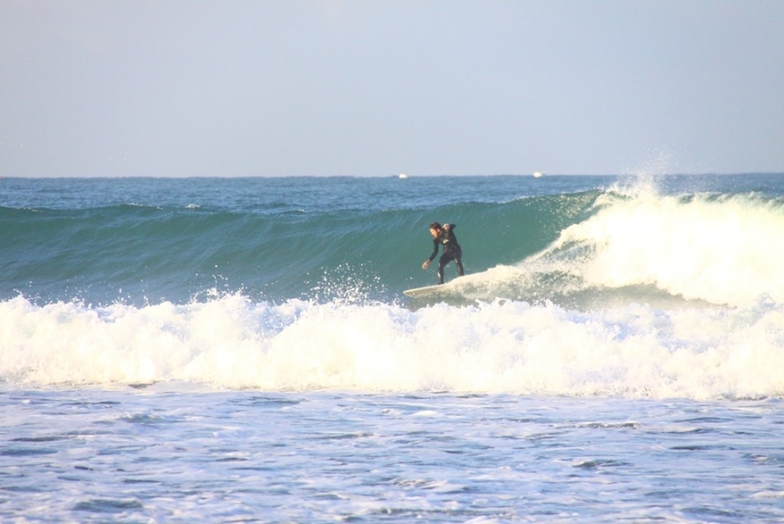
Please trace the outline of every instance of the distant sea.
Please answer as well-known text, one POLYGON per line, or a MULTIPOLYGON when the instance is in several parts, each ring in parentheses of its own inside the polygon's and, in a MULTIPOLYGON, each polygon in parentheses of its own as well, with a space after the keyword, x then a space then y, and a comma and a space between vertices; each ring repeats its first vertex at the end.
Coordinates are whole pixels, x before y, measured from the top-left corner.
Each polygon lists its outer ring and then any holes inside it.
MULTIPOLYGON (((0 522, 783 522, 784 506, 784 174, 686 176, 521 176, 384 178, 82 179, 0 179, 0 522), (420 269, 434 247, 427 228, 432 221, 454 223, 467 274, 446 294, 419 300, 403 296, 403 290, 436 283, 435 267, 420 269)), ((446 280, 456 277, 455 265, 448 265, 446 280)))

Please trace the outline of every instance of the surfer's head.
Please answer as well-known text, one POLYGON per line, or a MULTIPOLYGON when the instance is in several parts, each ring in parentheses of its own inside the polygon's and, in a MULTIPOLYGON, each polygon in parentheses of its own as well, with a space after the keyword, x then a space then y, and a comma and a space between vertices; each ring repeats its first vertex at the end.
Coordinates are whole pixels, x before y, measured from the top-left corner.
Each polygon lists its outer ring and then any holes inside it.
POLYGON ((430 224, 430 231, 432 236, 437 238, 440 234, 442 230, 442 228, 441 224, 437 222, 434 222, 430 224))

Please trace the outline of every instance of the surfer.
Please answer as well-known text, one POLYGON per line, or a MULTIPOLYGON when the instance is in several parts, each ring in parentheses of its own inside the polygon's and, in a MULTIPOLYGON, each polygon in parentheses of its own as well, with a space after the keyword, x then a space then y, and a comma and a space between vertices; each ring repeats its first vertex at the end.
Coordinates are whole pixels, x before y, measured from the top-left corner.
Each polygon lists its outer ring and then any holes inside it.
POLYGON ((439 260, 439 266, 438 270, 439 284, 444 284, 443 274, 445 265, 454 260, 457 266, 459 276, 464 276, 464 271, 461 259, 462 255, 462 251, 454 233, 455 224, 444 224, 443 226, 437 222, 433 222, 430 226, 430 232, 433 237, 434 249, 428 260, 423 263, 422 269, 427 269, 432 261, 438 253, 439 244, 443 246, 443 253, 439 260))

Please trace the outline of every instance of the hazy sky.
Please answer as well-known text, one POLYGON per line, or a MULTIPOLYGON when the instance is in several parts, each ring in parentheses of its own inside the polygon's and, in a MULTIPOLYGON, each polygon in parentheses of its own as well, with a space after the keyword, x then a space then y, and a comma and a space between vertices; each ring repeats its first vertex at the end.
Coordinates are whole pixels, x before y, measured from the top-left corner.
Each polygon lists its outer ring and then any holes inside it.
POLYGON ((523 173, 604 174, 643 172, 695 173, 784 172, 784 0, 620 1, 168 1, 0 0, 0 176, 228 176, 345 175, 362 176, 523 173))

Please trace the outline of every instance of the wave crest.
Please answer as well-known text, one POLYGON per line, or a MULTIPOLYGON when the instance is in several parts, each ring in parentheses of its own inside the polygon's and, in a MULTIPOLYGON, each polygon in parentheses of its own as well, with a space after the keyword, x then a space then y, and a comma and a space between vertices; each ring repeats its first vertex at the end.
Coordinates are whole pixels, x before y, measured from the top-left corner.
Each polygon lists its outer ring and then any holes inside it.
POLYGON ((784 297, 784 276, 779 263, 784 259, 784 205, 780 200, 748 195, 723 196, 703 195, 683 197, 646 194, 633 198, 608 195, 597 201, 598 211, 588 219, 564 229, 557 240, 543 252, 520 264, 540 271, 563 272, 579 279, 582 287, 622 288, 628 286, 651 286, 686 299, 735 306, 748 305, 765 294, 780 302, 784 297))

